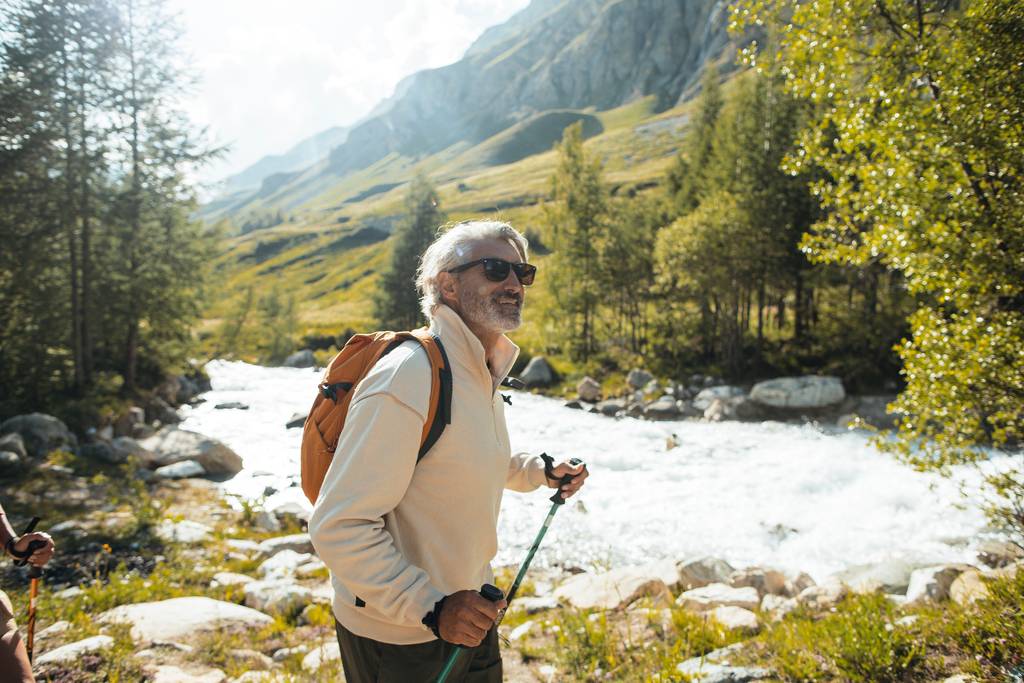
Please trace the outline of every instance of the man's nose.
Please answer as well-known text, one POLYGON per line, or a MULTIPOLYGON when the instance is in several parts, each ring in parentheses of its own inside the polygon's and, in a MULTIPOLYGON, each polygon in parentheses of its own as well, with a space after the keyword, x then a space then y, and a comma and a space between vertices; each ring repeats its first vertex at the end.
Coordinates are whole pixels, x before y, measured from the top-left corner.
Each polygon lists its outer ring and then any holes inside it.
POLYGON ((517 293, 522 293, 523 287, 517 275, 513 269, 510 269, 508 274, 502 283, 505 290, 508 291, 513 291, 517 293))

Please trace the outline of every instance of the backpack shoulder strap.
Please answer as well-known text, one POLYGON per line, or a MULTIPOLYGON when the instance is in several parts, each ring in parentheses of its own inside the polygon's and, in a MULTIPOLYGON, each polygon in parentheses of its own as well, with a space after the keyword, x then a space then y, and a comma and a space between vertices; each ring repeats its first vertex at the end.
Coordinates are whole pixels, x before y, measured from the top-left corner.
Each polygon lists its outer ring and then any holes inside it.
POLYGON ((421 440, 421 447, 417 456, 417 463, 432 448, 440 437, 446 425, 451 424, 452 382, 452 373, 447 355, 439 337, 425 328, 419 328, 408 333, 410 338, 416 339, 426 351, 431 367, 432 380, 428 414, 421 440))

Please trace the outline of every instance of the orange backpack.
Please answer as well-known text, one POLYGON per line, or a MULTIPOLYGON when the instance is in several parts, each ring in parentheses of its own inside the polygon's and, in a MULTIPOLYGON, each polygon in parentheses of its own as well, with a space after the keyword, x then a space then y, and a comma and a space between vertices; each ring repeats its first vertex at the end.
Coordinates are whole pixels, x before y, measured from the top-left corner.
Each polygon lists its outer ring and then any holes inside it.
POLYGON ((417 462, 425 455, 436 442, 451 418, 452 375, 446 354, 439 338, 423 327, 409 332, 384 331, 353 336, 331 361, 318 387, 318 394, 305 422, 301 447, 301 480, 303 491, 311 503, 315 503, 342 432, 354 389, 379 359, 406 341, 415 340, 424 348, 430 361, 432 377, 428 415, 424 425, 417 462))

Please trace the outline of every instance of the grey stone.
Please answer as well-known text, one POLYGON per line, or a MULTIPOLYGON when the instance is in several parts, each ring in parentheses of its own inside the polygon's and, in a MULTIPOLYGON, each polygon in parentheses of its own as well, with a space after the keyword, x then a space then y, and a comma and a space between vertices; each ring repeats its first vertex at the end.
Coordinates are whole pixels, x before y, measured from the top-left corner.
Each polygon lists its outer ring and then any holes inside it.
POLYGON ((281 578, 250 582, 244 585, 245 598, 245 605, 265 613, 291 617, 300 613, 305 606, 313 602, 313 596, 311 590, 297 584, 290 578, 281 578))
POLYGON ((519 378, 522 381, 529 387, 541 387, 551 385, 555 380, 555 372, 544 356, 534 356, 528 363, 519 378))
POLYGON ((854 593, 868 593, 880 591, 885 593, 904 594, 909 586, 911 573, 918 567, 902 560, 891 560, 873 564, 857 565, 837 574, 836 578, 848 586, 854 593))
POLYGON ((123 457, 125 461, 130 457, 136 458, 140 464, 146 467, 151 467, 155 465, 157 461, 156 454, 142 446, 136 439, 128 436, 122 436, 114 438, 109 444, 118 458, 123 457))
POLYGON ((735 572, 730 578, 729 584, 734 587, 742 587, 747 586, 754 587, 762 597, 767 594, 786 595, 787 580, 784 574, 776 570, 753 567, 735 572))
POLYGON ((977 568, 964 564, 951 564, 924 568, 916 570, 911 574, 909 585, 905 596, 907 602, 927 601, 938 602, 948 600, 950 596, 950 588, 955 579, 965 572, 977 568))
POLYGON ((50 415, 39 413, 14 416, 0 424, 0 436, 13 433, 17 433, 22 438, 25 451, 29 458, 38 459, 42 458, 54 450, 76 451, 78 443, 77 439, 64 423, 50 415))
POLYGON ((167 465, 186 460, 194 460, 203 466, 204 470, 210 474, 234 474, 242 470, 242 458, 222 442, 198 433, 173 427, 164 427, 154 436, 141 442, 143 447, 154 452, 160 465, 167 465))
POLYGON ((36 657, 33 664, 37 666, 43 666, 55 664, 66 664, 74 662, 84 655, 96 652, 113 646, 115 639, 106 635, 97 635, 62 646, 41 654, 36 657))
POLYGON ((721 606, 733 606, 751 610, 757 609, 760 603, 760 598, 756 589, 752 587, 733 588, 723 583, 713 583, 702 587, 689 590, 681 594, 676 601, 676 605, 695 611, 706 611, 721 606))
POLYGON ((739 387, 727 385, 720 385, 701 390, 696 396, 693 402, 695 408, 702 411, 706 411, 712 404, 716 400, 720 400, 733 398, 745 395, 745 392, 739 387))
POLYGON ((152 669, 151 677, 147 679, 150 683, 224 683, 227 677, 225 673, 218 669, 207 669, 197 673, 190 673, 174 665, 159 664, 152 669))
POLYGON ((152 396, 148 402, 146 408, 146 413, 147 421, 152 422, 158 422, 162 425, 172 425, 181 422, 182 418, 172 406, 164 400, 158 396, 152 396))
POLYGON ((250 628, 262 627, 274 622, 271 617, 256 610, 235 604, 205 597, 191 596, 158 601, 118 606, 101 614, 96 618, 99 623, 125 622, 130 624, 132 638, 137 641, 178 640, 191 638, 196 632, 214 630, 227 627, 250 628))
POLYGON ((842 402, 846 395, 839 377, 829 376, 809 376, 778 378, 757 383, 751 391, 751 398, 761 404, 777 408, 821 408, 842 402))
POLYGON ((24 460, 28 458, 28 454, 22 436, 16 432, 11 432, 0 436, 0 452, 5 451, 13 453, 18 456, 19 459, 24 460))
POLYGON ((157 432, 152 426, 142 423, 144 424, 139 424, 133 425, 130 436, 134 439, 140 440, 149 438, 157 432))
POLYGON ((122 464, 127 461, 127 458, 122 452, 114 450, 110 444, 102 441, 84 444, 79 448, 79 455, 83 458, 108 464, 122 464))
POLYGON ((134 425, 145 424, 145 411, 142 407, 130 406, 127 411, 119 416, 112 425, 115 436, 131 436, 134 425))
POLYGON ((601 384, 594 379, 588 376, 584 376, 577 385, 577 394, 580 400, 592 403, 597 402, 601 396, 601 384))
POLYGON ((728 583, 736 569, 723 560, 706 556, 689 560, 682 561, 676 564, 676 570, 678 574, 678 585, 685 590, 702 587, 714 583, 728 583))
POLYGON ((191 544, 199 543, 209 538, 213 530, 209 526, 190 520, 175 521, 168 519, 164 519, 156 527, 154 532, 157 537, 167 542, 191 544))
POLYGON ((154 477, 162 479, 180 479, 202 477, 206 475, 206 471, 201 464, 193 460, 186 460, 159 467, 154 472, 154 477))
POLYGON ((278 552, 260 564, 257 571, 263 578, 279 578, 293 575, 299 566, 311 561, 315 557, 309 553, 299 553, 289 549, 285 549, 278 552))
POLYGON ((309 673, 315 673, 320 669, 323 664, 333 661, 340 661, 341 657, 339 644, 335 638, 331 637, 321 644, 315 647, 303 658, 302 665, 303 670, 309 673))
POLYGON ((982 563, 993 568, 1001 568, 1012 564, 1024 558, 1024 548, 1009 541, 990 540, 980 543, 977 550, 978 560, 982 563))
POLYGON ((595 407, 597 411, 606 416, 614 416, 627 408, 627 402, 623 399, 614 398, 616 399, 610 399, 599 402, 595 407))
POLYGON ((283 551, 288 550, 302 554, 311 554, 315 552, 312 542, 308 533, 300 533, 286 536, 276 537, 259 542, 258 547, 258 552, 261 557, 269 558, 283 551))
POLYGON ((644 409, 644 415, 647 419, 656 420, 675 420, 681 418, 681 412, 678 407, 676 400, 673 396, 665 395, 647 405, 644 409))
POLYGON ((654 379, 652 374, 642 369, 636 368, 631 370, 627 375, 626 381, 630 388, 637 390, 642 389, 650 382, 654 379))
POLYGON ((316 360, 312 350, 308 349, 304 349, 290 355, 283 361, 282 366, 286 367, 301 368, 311 368, 316 366, 316 360))
POLYGON ((579 400, 572 400, 565 403, 564 406, 566 408, 578 410, 582 410, 583 406, 579 400))
POLYGON ((738 630, 750 632, 755 632, 759 629, 759 625, 757 617, 750 609, 734 606, 727 605, 714 608, 709 613, 711 617, 730 630, 738 630))
POLYGON ((27 462, 15 453, 10 451, 0 450, 0 477, 7 477, 16 475, 24 471, 27 462))
POLYGON ((299 428, 303 428, 307 417, 307 413, 297 413, 299 412, 293 414, 291 418, 286 423, 286 429, 299 428))
POLYGON ((224 403, 215 404, 214 409, 223 410, 228 409, 245 410, 249 410, 249 405, 239 402, 226 402, 224 403))
POLYGON ((849 589, 844 585, 836 581, 831 581, 824 584, 812 586, 805 589, 796 597, 797 602, 813 610, 821 611, 832 608, 848 595, 849 589))
POLYGON ((555 590, 554 597, 561 602, 580 609, 621 609, 641 598, 647 596, 667 603, 671 603, 671 594, 663 579, 649 569, 638 567, 624 567, 601 573, 584 573, 573 576, 567 580, 555 590))

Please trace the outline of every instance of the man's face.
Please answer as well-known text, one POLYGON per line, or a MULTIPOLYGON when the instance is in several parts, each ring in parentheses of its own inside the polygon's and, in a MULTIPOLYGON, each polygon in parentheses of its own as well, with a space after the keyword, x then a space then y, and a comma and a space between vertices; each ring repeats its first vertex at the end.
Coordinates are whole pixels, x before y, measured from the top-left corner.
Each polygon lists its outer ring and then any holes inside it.
MULTIPOLYGON (((512 269, 503 282, 494 282, 485 277, 483 265, 479 264, 453 275, 458 309, 464 320, 470 325, 491 331, 502 333, 514 330, 521 325, 521 314, 526 292, 512 269)), ((471 251, 460 258, 460 263, 466 263, 484 258, 499 258, 516 264, 523 260, 516 248, 510 242, 499 239, 490 239, 475 243, 471 251)))

